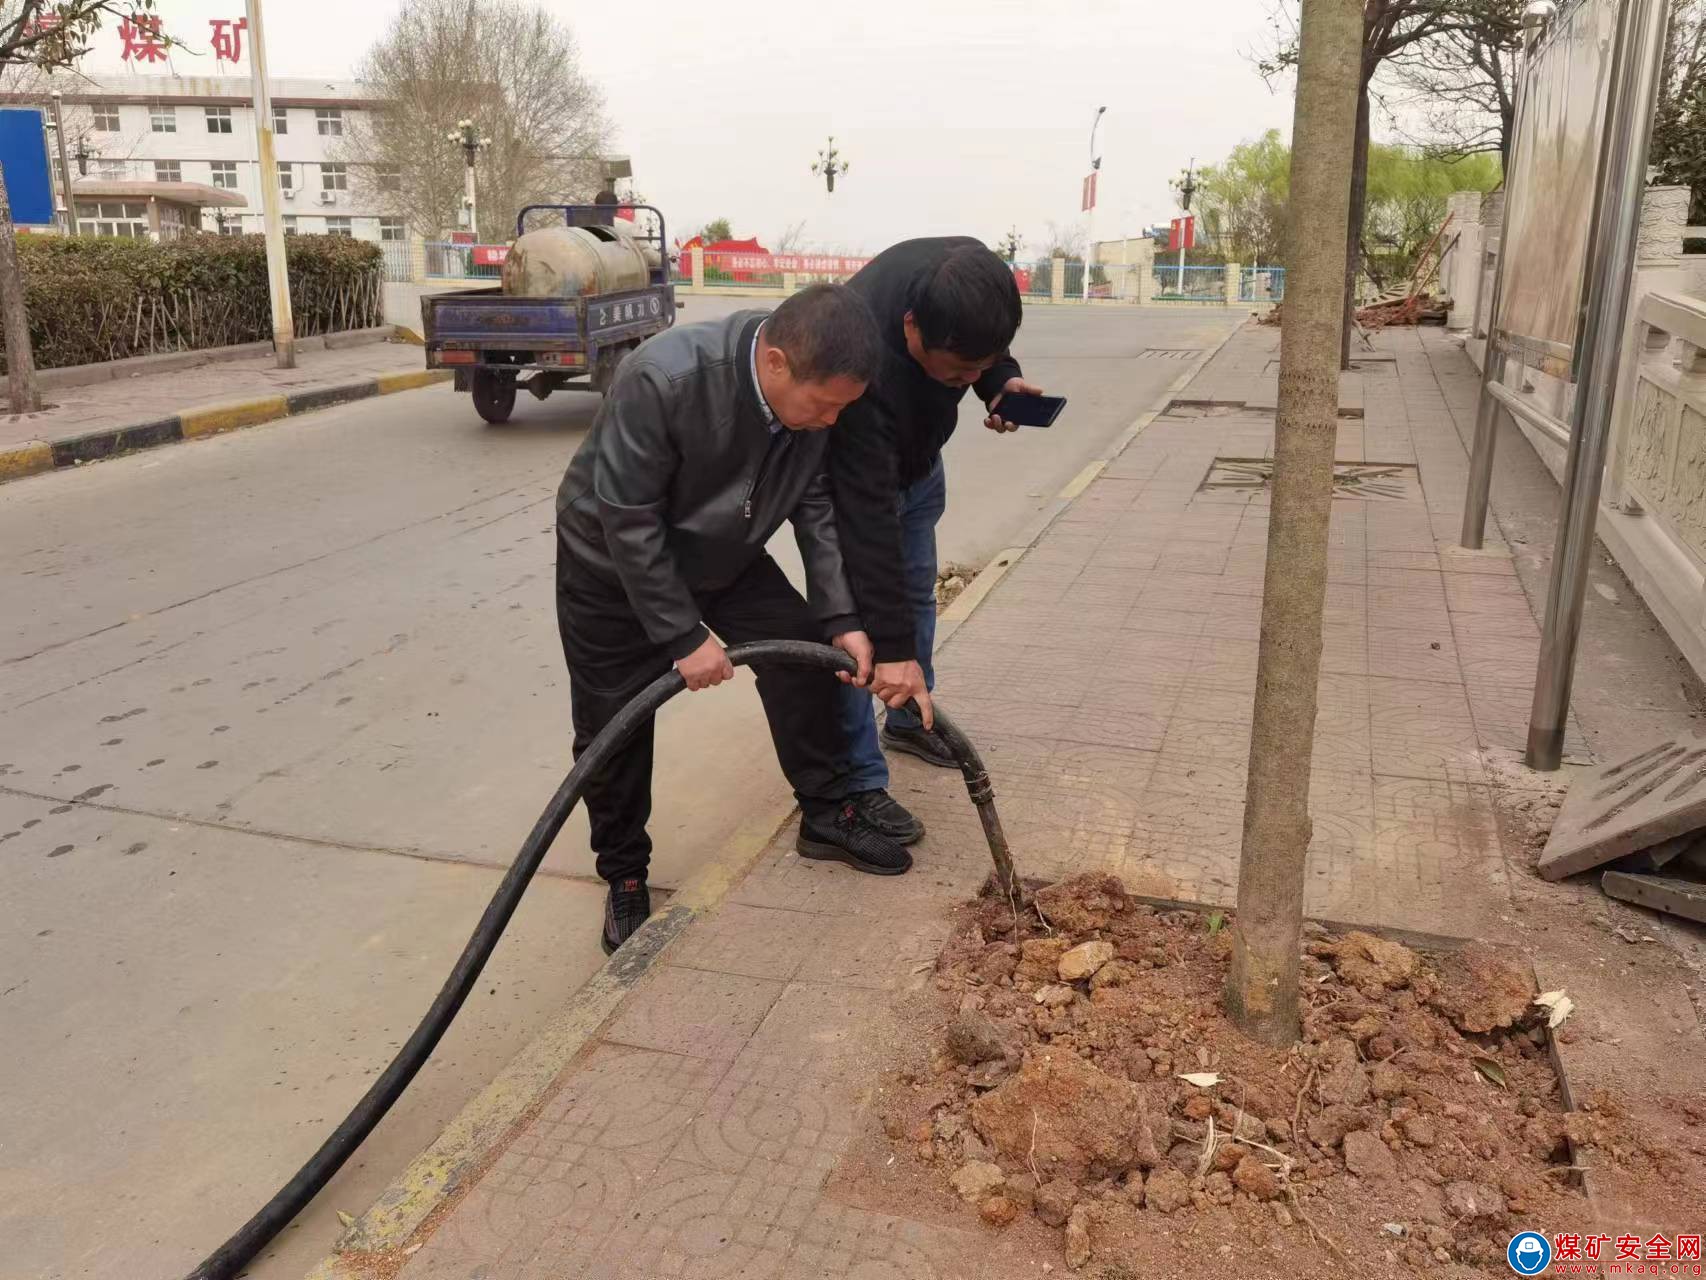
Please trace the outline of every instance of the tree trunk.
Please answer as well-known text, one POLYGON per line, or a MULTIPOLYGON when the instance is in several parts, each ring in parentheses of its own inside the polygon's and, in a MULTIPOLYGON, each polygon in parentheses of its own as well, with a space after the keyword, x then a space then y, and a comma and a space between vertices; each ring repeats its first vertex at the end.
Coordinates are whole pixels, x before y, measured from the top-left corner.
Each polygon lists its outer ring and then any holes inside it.
POLYGON ((1346 240, 1346 268, 1344 286, 1344 316, 1340 341, 1339 368, 1350 369, 1350 352, 1356 305, 1356 284, 1360 274, 1366 206, 1367 173, 1370 143, 1370 99, 1366 80, 1360 86, 1357 100, 1350 191, 1349 217, 1346 240))
POLYGON ((1292 138, 1287 295, 1283 312, 1273 486, 1232 961, 1225 993, 1227 1014, 1244 1033, 1269 1044, 1289 1043, 1299 1034, 1298 991, 1305 857, 1311 834, 1308 801, 1320 657, 1339 376, 1337 358, 1343 318, 1343 274, 1358 88, 1362 23, 1361 0, 1303 0, 1299 75, 1292 138))
POLYGON ((42 406, 37 383, 22 276, 16 248, 15 232, 2 172, 0 174, 0 320, 4 324, 8 370, 7 379, 10 404, 12 413, 37 412, 42 406))

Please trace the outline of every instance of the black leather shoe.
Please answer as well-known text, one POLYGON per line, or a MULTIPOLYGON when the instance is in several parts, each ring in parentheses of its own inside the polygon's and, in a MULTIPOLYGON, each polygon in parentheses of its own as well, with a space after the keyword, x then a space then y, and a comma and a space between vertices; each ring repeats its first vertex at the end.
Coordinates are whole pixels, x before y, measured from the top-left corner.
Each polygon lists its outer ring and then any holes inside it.
POLYGON ((844 800, 836 807, 803 815, 796 842, 797 852, 804 858, 841 861, 860 871, 877 875, 901 875, 913 865, 911 855, 894 840, 877 829, 851 800, 844 800))
POLYGON ((601 939, 603 949, 607 955, 612 953, 640 928, 651 913, 649 892, 646 882, 638 878, 628 878, 610 883, 601 939))
POLYGON ((958 768, 958 762, 948 748, 944 740, 934 731, 921 728, 894 729, 885 725, 881 737, 882 745, 889 750, 910 754, 932 765, 947 768, 958 768))
POLYGON ((884 835, 902 845, 909 845, 917 842, 925 832, 923 823, 882 789, 872 789, 851 794, 845 798, 855 805, 868 823, 884 835))

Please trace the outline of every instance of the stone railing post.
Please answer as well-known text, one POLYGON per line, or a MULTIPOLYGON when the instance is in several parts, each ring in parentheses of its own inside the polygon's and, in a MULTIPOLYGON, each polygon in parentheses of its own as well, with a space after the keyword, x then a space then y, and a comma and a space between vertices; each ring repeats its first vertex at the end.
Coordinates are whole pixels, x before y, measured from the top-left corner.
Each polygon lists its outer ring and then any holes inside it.
POLYGON ((702 291, 705 287, 705 278, 704 255, 702 247, 695 246, 689 250, 691 287, 696 291, 702 291))
POLYGON ((1242 265, 1237 263, 1227 263, 1223 270, 1223 280, 1225 304, 1229 307, 1236 307, 1242 304, 1242 265))
POLYGON ((1063 302, 1065 298, 1065 280, 1066 260, 1064 256, 1056 255, 1051 259, 1051 274, 1050 278, 1051 292, 1051 302, 1058 304, 1063 302))

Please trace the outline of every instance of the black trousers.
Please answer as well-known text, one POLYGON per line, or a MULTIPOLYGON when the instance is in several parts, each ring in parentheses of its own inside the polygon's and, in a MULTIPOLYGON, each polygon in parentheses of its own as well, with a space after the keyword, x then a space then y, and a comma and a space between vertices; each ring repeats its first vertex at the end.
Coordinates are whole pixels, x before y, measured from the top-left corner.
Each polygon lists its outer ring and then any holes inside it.
MULTIPOLYGON (((555 592, 559 626, 568 667, 576 759, 633 695, 672 666, 667 654, 648 639, 620 586, 589 575, 559 544, 555 592)), ((810 811, 830 806, 846 794, 849 773, 847 745, 837 715, 839 683, 832 673, 766 665, 754 671, 779 764, 803 807, 810 811)), ((646 829, 651 812, 654 724, 650 718, 589 784, 584 795, 598 874, 607 881, 646 876, 652 845, 646 829)), ((760 557, 730 587, 697 599, 705 622, 727 645, 766 639, 828 640, 803 599, 768 555, 760 557)))

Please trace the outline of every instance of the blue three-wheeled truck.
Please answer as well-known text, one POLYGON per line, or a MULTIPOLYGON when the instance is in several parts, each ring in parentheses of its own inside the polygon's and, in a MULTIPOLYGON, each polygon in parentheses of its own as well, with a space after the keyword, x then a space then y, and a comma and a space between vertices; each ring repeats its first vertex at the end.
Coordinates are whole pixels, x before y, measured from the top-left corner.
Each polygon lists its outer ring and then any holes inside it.
POLYGON ((531 205, 517 216, 517 235, 504 262, 500 286, 424 296, 421 302, 427 367, 453 369, 455 390, 471 392, 476 410, 487 423, 500 424, 509 419, 519 386, 541 399, 560 388, 579 385, 606 392, 623 357, 645 339, 673 325, 676 311, 662 213, 649 204, 630 207, 654 216, 653 228, 642 233, 614 215, 611 205, 531 205), (529 226, 529 214, 561 214, 563 222, 529 226))

